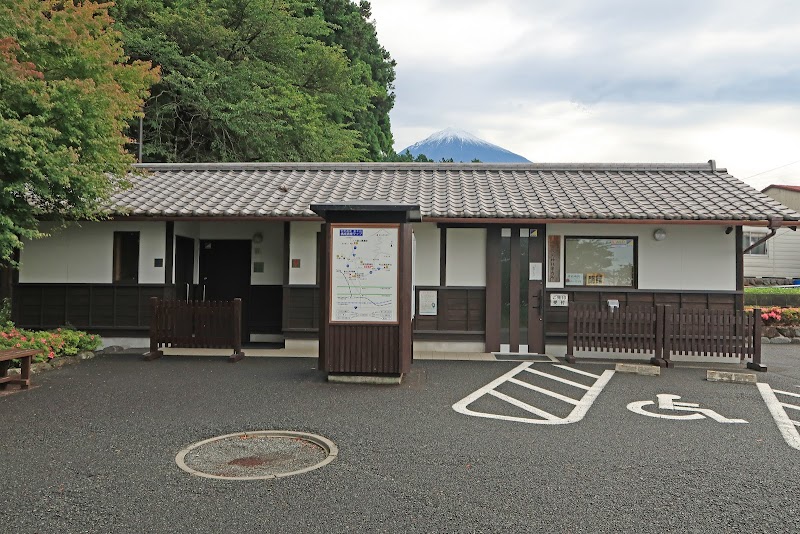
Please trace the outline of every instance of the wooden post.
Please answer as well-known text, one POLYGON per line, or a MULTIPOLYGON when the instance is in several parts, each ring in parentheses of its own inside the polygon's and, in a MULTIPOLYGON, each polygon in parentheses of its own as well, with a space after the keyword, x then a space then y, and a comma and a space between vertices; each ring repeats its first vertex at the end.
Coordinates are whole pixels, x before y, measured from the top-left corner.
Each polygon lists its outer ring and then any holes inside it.
POLYGON ((574 302, 570 305, 568 301, 568 313, 567 336, 567 349, 565 359, 567 362, 572 364, 576 363, 576 359, 574 355, 575 335, 575 330, 574 323, 575 319, 574 302))
POLYGON ((242 343, 241 339, 242 335, 242 298, 234 298, 232 305, 232 323, 233 338, 232 342, 234 353, 230 356, 228 361, 232 363, 241 360, 245 355, 242 349, 242 343))
POLYGON ((767 366, 761 363, 761 346, 762 326, 761 309, 757 308, 753 310, 754 317, 753 338, 753 354, 752 361, 747 363, 747 368, 762 372, 767 372, 767 366))
POLYGON ((651 363, 660 367, 671 367, 674 365, 669 358, 670 349, 668 339, 671 331, 671 327, 667 326, 667 314, 666 306, 662 304, 656 304, 655 337, 655 347, 654 356, 651 360, 651 363))
POLYGON ((159 311, 159 301, 158 297, 150 297, 151 312, 150 335, 150 351, 146 354, 144 356, 145 361, 150 361, 162 357, 164 352, 158 349, 159 340, 159 326, 160 322, 159 311))

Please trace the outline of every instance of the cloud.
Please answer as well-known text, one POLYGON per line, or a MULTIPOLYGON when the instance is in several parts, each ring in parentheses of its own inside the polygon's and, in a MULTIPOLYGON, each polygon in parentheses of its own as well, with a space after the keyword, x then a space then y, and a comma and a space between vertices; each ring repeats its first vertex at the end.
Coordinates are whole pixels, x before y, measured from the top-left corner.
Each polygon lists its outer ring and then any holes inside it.
MULTIPOLYGON (((668 0, 565 0, 560 2, 511 0, 494 2, 453 0, 372 0, 379 39, 397 61, 396 106, 391 116, 398 149, 450 124, 465 129, 536 161, 703 161, 713 156, 743 177, 800 159, 798 128, 800 92, 800 1, 668 0)), ((800 164, 757 178, 800 180, 800 164)))

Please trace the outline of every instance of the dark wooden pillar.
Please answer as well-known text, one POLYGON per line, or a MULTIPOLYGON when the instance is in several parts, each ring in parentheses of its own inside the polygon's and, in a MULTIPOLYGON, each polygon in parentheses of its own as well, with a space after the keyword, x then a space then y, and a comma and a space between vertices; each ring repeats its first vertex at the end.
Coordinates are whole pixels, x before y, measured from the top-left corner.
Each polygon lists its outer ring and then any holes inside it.
POLYGON ((485 335, 487 352, 497 352, 500 348, 501 289, 500 255, 501 247, 501 228, 497 226, 490 226, 487 230, 486 261, 486 291, 485 298, 486 314, 485 335))
POLYGON ((743 226, 737 226, 735 230, 735 235, 736 279, 736 289, 737 293, 735 297, 735 311, 742 311, 744 308, 744 275, 743 252, 743 226))
POLYGON ((168 298, 175 298, 174 278, 173 274, 174 266, 174 221, 167 221, 165 231, 165 248, 164 271, 164 282, 167 286, 165 293, 168 298))

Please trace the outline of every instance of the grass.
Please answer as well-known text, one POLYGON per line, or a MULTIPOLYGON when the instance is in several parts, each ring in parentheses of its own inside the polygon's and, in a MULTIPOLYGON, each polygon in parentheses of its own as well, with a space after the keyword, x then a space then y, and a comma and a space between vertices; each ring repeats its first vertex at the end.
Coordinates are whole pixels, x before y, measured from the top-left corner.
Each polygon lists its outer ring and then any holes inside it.
POLYGON ((800 295, 800 286, 793 287, 748 287, 744 288, 745 294, 755 294, 778 295, 800 295))

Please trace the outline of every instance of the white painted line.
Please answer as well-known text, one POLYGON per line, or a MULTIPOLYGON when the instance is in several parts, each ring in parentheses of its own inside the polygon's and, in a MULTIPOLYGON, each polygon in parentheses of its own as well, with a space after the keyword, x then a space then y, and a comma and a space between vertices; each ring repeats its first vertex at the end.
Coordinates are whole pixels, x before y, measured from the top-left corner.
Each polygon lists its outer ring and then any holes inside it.
POLYGON ((600 378, 600 375, 595 374, 563 365, 553 365, 556 367, 569 371, 589 377, 597 379, 600 378))
POLYGON ((544 377, 575 387, 589 391, 590 387, 576 382, 553 375, 548 374, 537 370, 526 368, 525 371, 537 375, 544 377))
MULTIPOLYGON (((489 383, 456 403, 452 407, 456 412, 471 416, 532 424, 555 425, 570 424, 582 420, 595 400, 614 374, 614 370, 607 370, 603 372, 591 387, 574 383, 570 384, 588 390, 578 402, 566 418, 559 418, 540 410, 509 396, 493 390, 501 384, 510 380, 517 374, 523 371, 530 371, 529 367, 534 362, 525 362, 489 383), (470 409, 469 405, 478 399, 488 394, 522 408, 533 408, 537 412, 529 411, 542 415, 543 419, 537 419, 480 412, 470 409)), ((575 404, 574 399, 570 399, 570 404, 575 404)), ((549 379, 554 377, 545 374, 549 379)), ((515 383, 520 381, 515 379, 515 383)))
POLYGON ((783 391, 779 390, 773 390, 774 393, 778 393, 780 394, 787 395, 800 398, 800 394, 796 393, 783 391))
POLYGON ((552 421, 560 418, 543 410, 536 408, 514 398, 495 390, 491 390, 487 393, 529 412, 539 416, 544 419, 552 421))
POLYGON ((788 408, 796 410, 800 410, 800 406, 795 405, 781 402, 780 404, 785 408, 788 408))
POLYGON ((800 433, 786 413, 768 383, 758 383, 757 386, 766 404, 786 442, 791 447, 800 450, 800 433))
POLYGON ((571 404, 576 405, 580 402, 579 401, 552 391, 547 390, 520 380, 515 378, 511 378, 507 381, 526 388, 552 397, 571 404))

